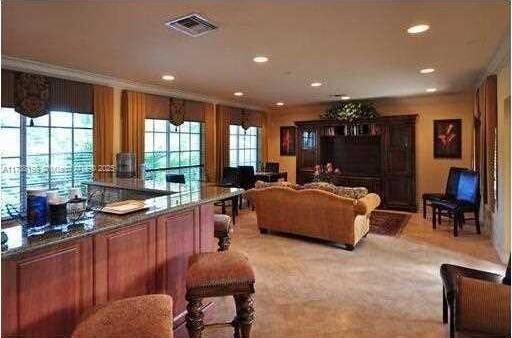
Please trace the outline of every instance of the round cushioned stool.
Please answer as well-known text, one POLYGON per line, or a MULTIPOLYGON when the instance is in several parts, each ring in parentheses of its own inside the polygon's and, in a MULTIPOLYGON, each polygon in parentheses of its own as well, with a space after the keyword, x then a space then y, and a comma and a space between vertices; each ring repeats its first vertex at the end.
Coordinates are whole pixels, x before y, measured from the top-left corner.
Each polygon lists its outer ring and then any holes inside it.
POLYGON ((234 337, 239 338, 249 338, 252 324, 254 320, 254 308, 253 299, 255 278, 254 273, 246 257, 240 253, 229 251, 222 252, 204 253, 194 255, 190 258, 186 281, 186 299, 188 303, 187 307, 186 324, 190 338, 201 338, 205 326, 229 325, 234 327, 235 332, 234 337), (202 299, 212 297, 223 297, 225 296, 233 296, 236 308, 236 315, 232 322, 226 323, 205 325, 203 321, 202 304, 202 299))
POLYGON ((232 220, 230 216, 222 214, 214 214, 214 237, 218 238, 218 244, 219 248, 218 251, 224 251, 228 250, 231 242, 231 235, 233 231, 232 220))
POLYGON ((173 338, 172 322, 173 324, 172 299, 169 295, 148 295, 136 297, 123 299, 99 306, 96 308, 79 323, 72 334, 72 338, 96 338, 105 337, 128 338, 138 337, 151 338, 173 338))

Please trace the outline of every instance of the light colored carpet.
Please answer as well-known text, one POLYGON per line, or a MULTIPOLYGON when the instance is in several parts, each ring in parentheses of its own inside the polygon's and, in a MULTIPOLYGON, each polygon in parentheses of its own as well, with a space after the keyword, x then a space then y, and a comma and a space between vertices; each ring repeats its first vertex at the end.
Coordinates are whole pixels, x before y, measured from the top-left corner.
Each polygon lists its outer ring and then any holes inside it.
MULTIPOLYGON (((301 338, 368 337, 377 338, 400 337, 447 337, 448 327, 442 325, 442 288, 438 267, 443 263, 453 263, 501 273, 505 270, 486 236, 476 234, 473 226, 468 225, 457 239, 452 236, 450 226, 446 223, 434 231, 429 222, 414 214, 400 237, 394 237, 369 234, 352 252, 324 243, 271 234, 261 235, 257 230, 254 212, 243 211, 237 225, 231 250, 237 250, 247 254, 256 272, 256 293, 255 298, 256 320, 253 326, 252 337, 292 337, 301 338)), ((214 320, 231 320, 234 314, 232 298, 216 299, 213 314, 214 320)), ((232 337, 232 330, 228 328, 206 330, 203 337, 232 337)))

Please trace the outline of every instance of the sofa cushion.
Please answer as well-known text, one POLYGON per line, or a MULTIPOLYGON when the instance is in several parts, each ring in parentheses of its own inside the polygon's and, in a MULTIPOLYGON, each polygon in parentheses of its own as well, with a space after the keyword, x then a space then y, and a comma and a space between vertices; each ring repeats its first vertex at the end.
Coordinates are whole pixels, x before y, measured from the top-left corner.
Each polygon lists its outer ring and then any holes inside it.
POLYGON ((311 183, 307 183, 303 185, 304 190, 305 189, 314 189, 326 191, 334 194, 338 194, 338 187, 330 183, 324 182, 313 182, 311 183))
POLYGON ((301 188, 301 186, 297 184, 285 181, 273 182, 266 182, 259 180, 255 182, 255 188, 258 189, 270 187, 275 186, 281 186, 290 188, 295 189, 297 190, 301 188))

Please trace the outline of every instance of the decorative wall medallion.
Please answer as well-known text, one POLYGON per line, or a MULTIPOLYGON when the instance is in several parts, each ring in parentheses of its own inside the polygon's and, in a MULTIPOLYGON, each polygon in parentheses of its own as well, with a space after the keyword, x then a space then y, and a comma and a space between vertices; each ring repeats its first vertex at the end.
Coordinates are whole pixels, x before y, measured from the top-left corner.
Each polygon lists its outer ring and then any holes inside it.
POLYGON ((44 115, 49 112, 49 82, 47 77, 35 74, 19 73, 16 78, 15 97, 15 111, 25 116, 32 118, 36 118, 44 115))
POLYGON ((175 99, 170 99, 170 117, 169 119, 170 123, 177 127, 184 123, 185 119, 185 100, 175 99))

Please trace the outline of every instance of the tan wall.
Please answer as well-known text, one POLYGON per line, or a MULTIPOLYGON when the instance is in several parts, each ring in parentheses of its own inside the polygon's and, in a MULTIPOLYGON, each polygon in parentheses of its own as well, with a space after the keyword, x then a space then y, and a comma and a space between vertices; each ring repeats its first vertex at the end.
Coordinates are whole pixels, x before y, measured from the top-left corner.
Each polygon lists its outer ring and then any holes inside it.
MULTIPOLYGON (((473 106, 473 94, 469 92, 459 94, 419 96, 415 97, 377 100, 376 107, 382 115, 418 114, 416 129, 416 166, 417 194, 418 202, 422 193, 427 192, 443 191, 450 166, 471 167, 472 163, 473 106), (462 139, 462 159, 433 159, 433 119, 451 119, 457 118, 462 119, 462 139)), ((327 106, 326 104, 318 104, 305 106, 289 107, 281 109, 273 109, 269 114, 268 129, 268 155, 269 161, 279 161, 282 168, 288 172, 290 182, 296 180, 296 168, 295 157, 281 157, 279 153, 279 127, 293 125, 294 121, 318 119, 320 113, 324 111, 327 106)))

